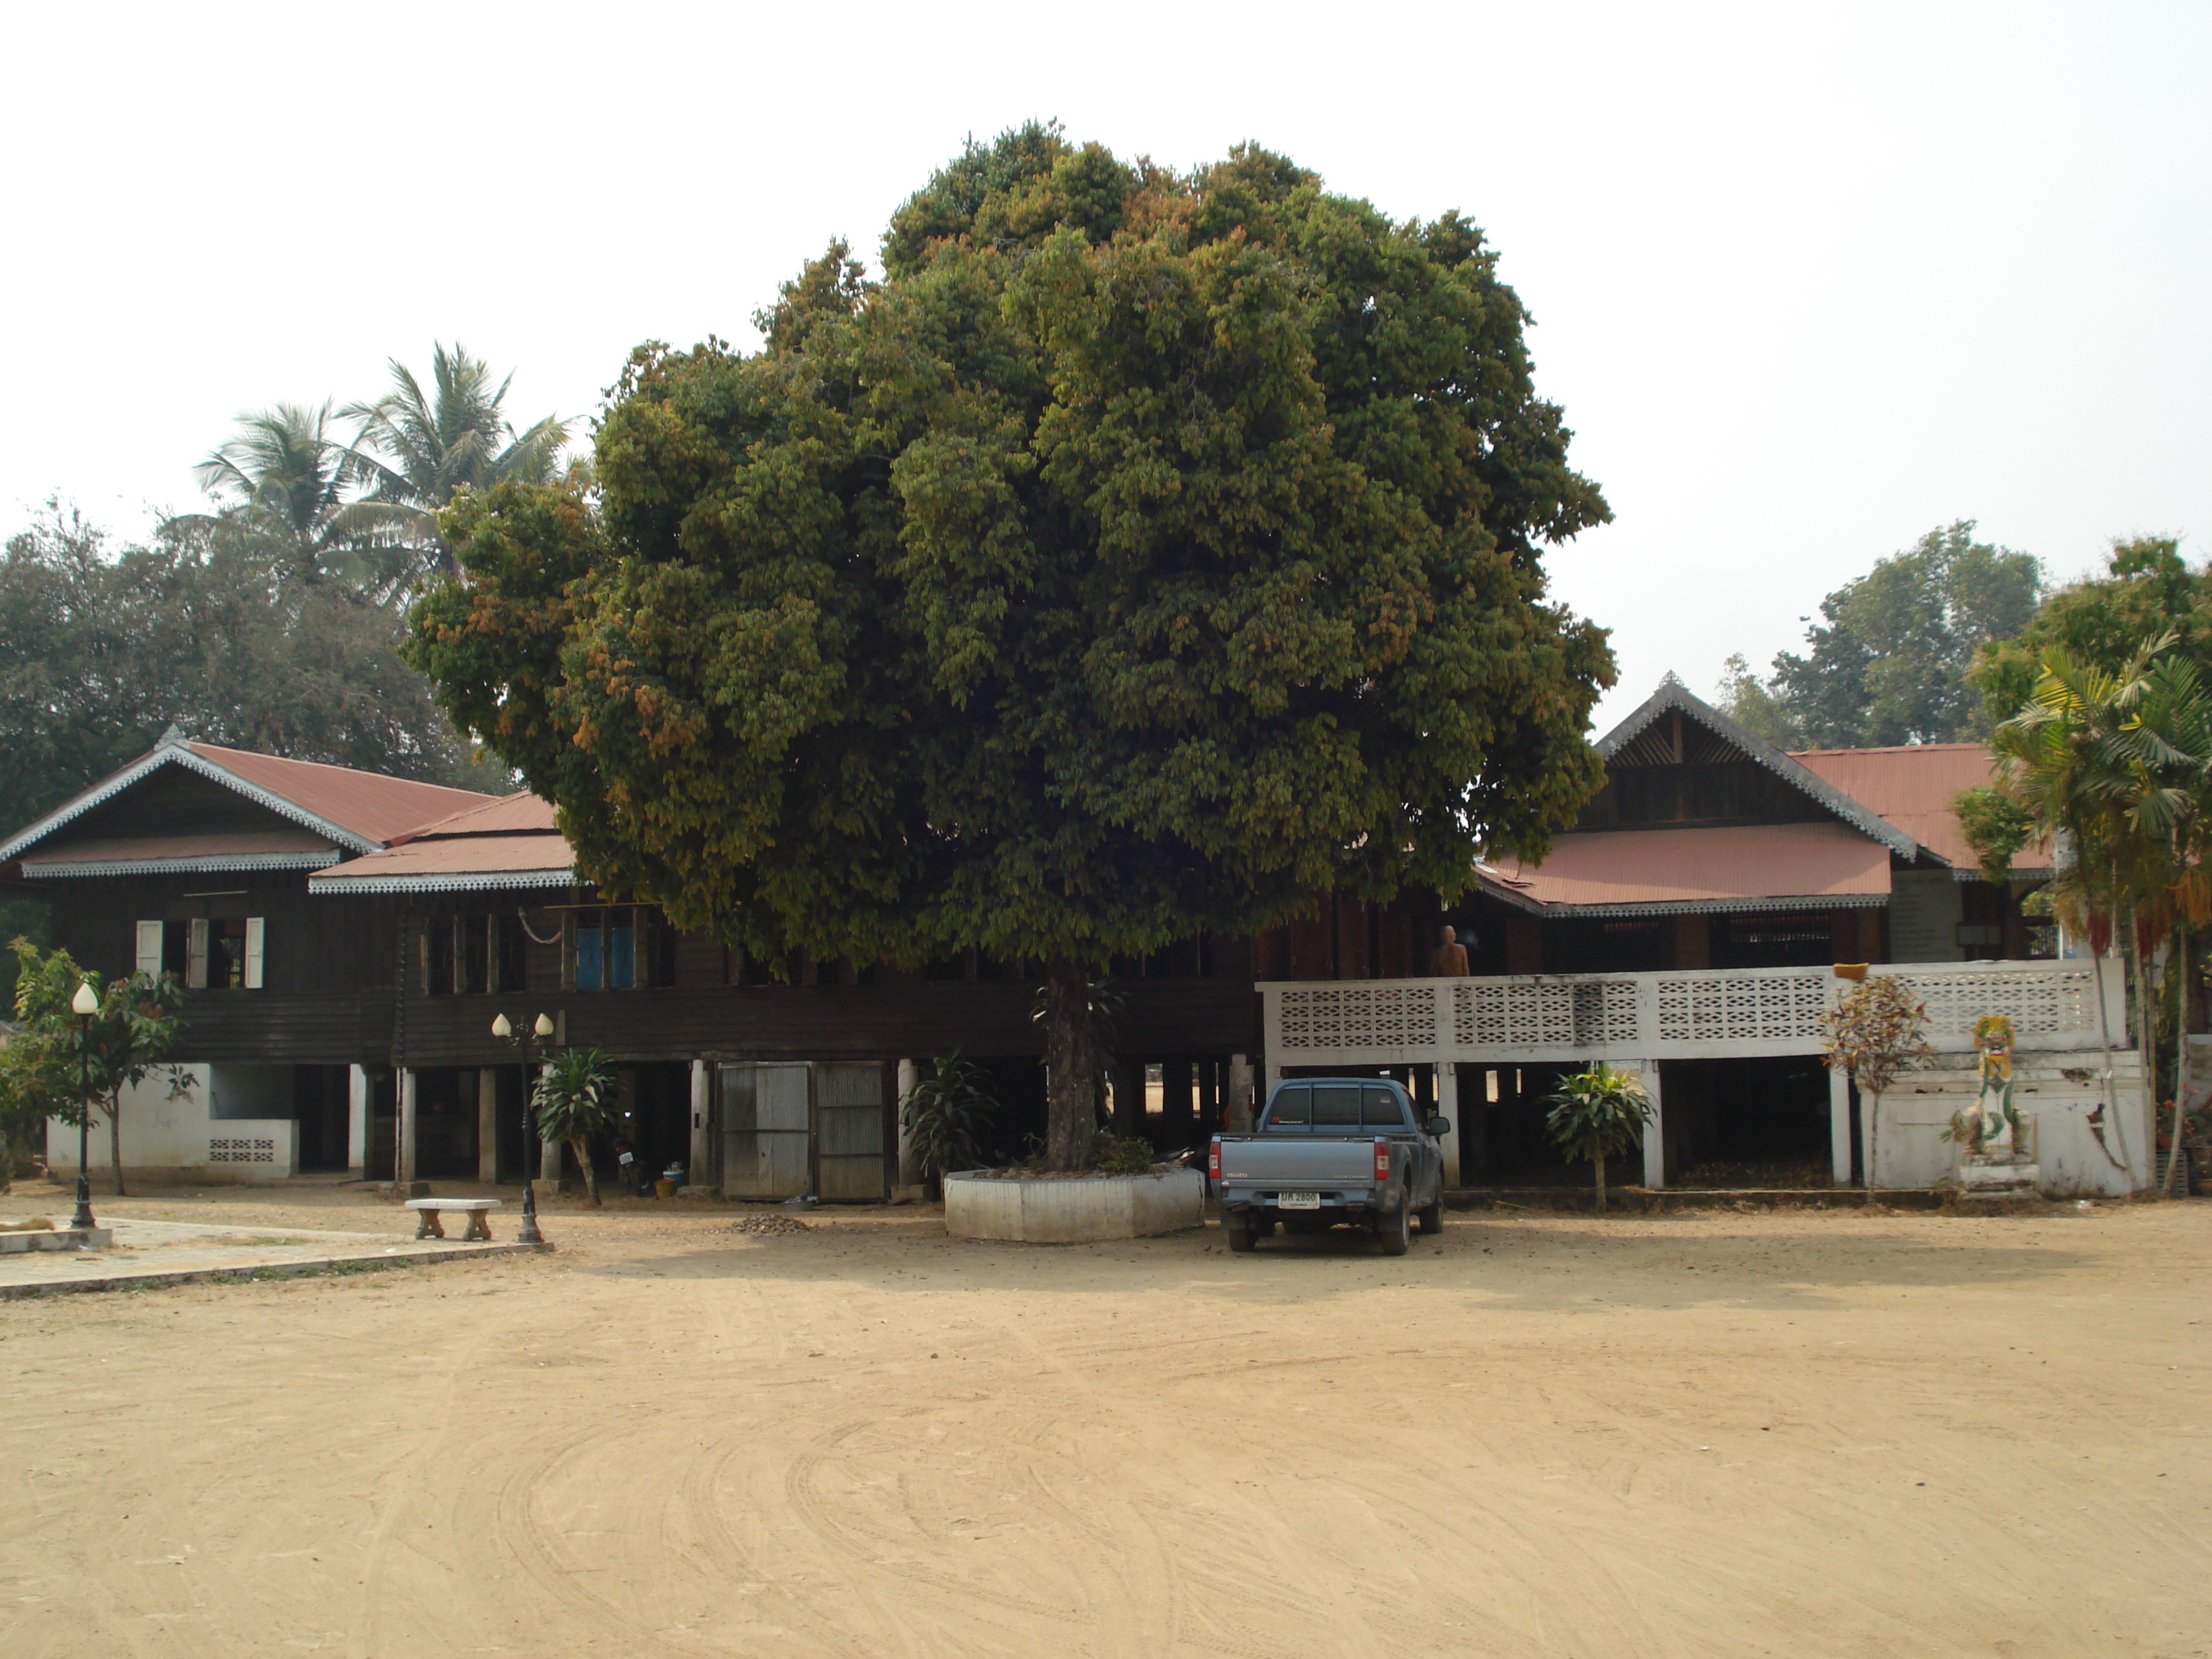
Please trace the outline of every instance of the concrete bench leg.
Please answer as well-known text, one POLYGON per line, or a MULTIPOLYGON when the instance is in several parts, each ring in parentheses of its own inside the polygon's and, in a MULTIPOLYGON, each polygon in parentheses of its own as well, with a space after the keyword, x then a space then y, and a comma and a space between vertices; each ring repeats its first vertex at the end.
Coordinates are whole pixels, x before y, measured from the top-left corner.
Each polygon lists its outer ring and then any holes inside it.
POLYGON ((483 1211, 471 1211, 468 1217, 468 1225, 465 1234, 465 1241, 475 1240, 491 1241, 492 1236, 488 1224, 489 1212, 483 1211))
POLYGON ((434 1237, 443 1239, 446 1236, 442 1227, 440 1212, 433 1209, 418 1210, 418 1230, 415 1236, 417 1240, 434 1237))

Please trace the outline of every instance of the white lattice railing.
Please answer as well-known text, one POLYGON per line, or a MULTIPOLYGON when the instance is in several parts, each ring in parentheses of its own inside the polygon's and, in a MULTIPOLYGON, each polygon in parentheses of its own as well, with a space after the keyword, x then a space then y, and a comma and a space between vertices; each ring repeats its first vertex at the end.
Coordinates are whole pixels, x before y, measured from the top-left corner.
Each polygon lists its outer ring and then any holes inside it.
MULTIPOLYGON (((1844 986, 1826 967, 1449 979, 1275 982, 1261 984, 1270 1066, 1469 1060, 1577 1060, 1590 1058, 1692 1058, 1814 1053, 1820 1050, 1822 1015, 1844 986)), ((1941 1052, 1970 1049, 1973 1021, 1989 1012, 2009 1015, 2023 1048, 2046 1051, 2099 1047, 2099 1005, 2094 963, 2086 961, 1904 964, 1874 969, 1905 978, 1929 1005, 1929 1042, 1941 1052)), ((2106 963, 2107 1016, 2114 1036, 2125 1043, 2119 963, 2106 963)))

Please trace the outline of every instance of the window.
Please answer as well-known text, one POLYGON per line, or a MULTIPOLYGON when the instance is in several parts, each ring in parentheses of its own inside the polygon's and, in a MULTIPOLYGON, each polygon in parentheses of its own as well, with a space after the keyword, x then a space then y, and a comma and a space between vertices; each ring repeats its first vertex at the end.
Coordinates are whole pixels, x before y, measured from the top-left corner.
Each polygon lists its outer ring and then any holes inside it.
POLYGON ((617 906, 577 909, 568 913, 564 957, 566 987, 580 991, 618 990, 672 983, 674 933, 650 907, 617 906))
POLYGON ((474 994, 526 988, 525 935, 518 915, 432 916, 426 923, 423 949, 423 969, 427 994, 474 994))
POLYGON ((1395 1091, 1378 1085, 1364 1085, 1362 1091, 1362 1122, 1364 1127, 1383 1128, 1404 1128, 1408 1127, 1405 1110, 1395 1091))
POLYGON ((192 918, 182 925, 185 941, 185 984, 190 988, 263 988, 265 949, 264 918, 192 918))
POLYGON ((1269 1126, 1309 1126, 1312 1119, 1312 1098, 1314 1091, 1309 1085, 1286 1086, 1279 1091, 1270 1109, 1267 1120, 1269 1126))
POLYGON ((1317 1127, 1358 1127, 1360 1121, 1360 1087, 1356 1085, 1318 1085, 1313 1087, 1312 1121, 1317 1127))

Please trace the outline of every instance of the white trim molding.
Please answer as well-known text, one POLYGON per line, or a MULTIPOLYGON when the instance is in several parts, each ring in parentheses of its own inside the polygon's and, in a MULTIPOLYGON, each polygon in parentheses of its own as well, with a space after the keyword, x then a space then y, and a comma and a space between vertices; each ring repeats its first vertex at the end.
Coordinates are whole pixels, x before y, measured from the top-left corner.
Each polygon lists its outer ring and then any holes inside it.
POLYGON ((343 870, 327 877, 310 877, 310 893, 325 896, 359 893, 420 893, 566 887, 578 884, 573 869, 558 870, 477 872, 428 872, 411 875, 348 876, 343 870))
MULTIPOLYGON (((20 858, 23 851, 167 765, 178 765, 228 788, 281 817, 313 830, 361 854, 380 850, 382 844, 335 823, 197 754, 182 739, 166 737, 153 750, 73 798, 0 846, 0 864, 20 858)), ((239 865, 210 865, 209 868, 240 868, 239 865)), ((100 873, 126 873, 110 869, 100 873)))
POLYGON ((322 853, 283 853, 191 858, 128 860, 40 864, 27 861, 21 867, 25 879, 48 879, 87 877, 215 873, 235 872, 319 870, 341 863, 345 854, 332 851, 322 853))

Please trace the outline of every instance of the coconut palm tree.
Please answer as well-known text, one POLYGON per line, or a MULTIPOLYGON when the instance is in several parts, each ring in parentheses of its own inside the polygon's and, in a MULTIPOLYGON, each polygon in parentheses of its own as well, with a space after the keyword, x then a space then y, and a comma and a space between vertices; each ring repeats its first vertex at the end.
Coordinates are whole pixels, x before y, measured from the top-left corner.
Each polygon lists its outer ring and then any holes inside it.
POLYGON ((506 480, 547 483, 556 477, 571 422, 548 416, 519 434, 502 409, 512 376, 494 384, 489 367, 457 343, 451 349, 435 343, 428 391, 405 364, 391 360, 392 388, 374 401, 347 406, 340 417, 361 422, 349 457, 356 475, 367 487, 369 499, 408 511, 409 538, 441 568, 453 569, 452 556, 438 530, 435 516, 463 489, 483 489, 506 480))
POLYGON ((332 408, 328 399, 318 408, 282 403, 239 417, 237 432, 193 468, 198 480, 219 506, 216 514, 182 515, 168 522, 178 529, 204 529, 219 540, 230 539, 271 558, 301 582, 346 581, 381 603, 398 598, 405 517, 386 504, 350 499, 351 451, 331 434, 332 408))

